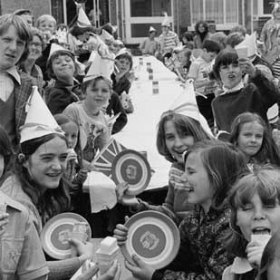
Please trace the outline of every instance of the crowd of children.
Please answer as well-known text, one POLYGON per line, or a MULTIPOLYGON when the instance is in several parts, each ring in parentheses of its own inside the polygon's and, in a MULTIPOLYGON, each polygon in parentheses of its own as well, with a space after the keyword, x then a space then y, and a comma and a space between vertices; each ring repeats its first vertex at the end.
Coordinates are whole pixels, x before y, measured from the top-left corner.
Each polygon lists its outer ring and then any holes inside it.
MULTIPOLYGON (((188 31, 182 34, 180 42, 177 34, 171 30, 169 18, 165 15, 162 25, 162 32, 157 39, 157 30, 151 26, 148 31, 149 36, 139 47, 143 55, 153 55, 170 70, 176 73, 179 83, 195 94, 194 103, 183 102, 162 113, 158 124, 156 141, 158 153, 171 163, 166 197, 160 205, 155 205, 137 197, 128 203, 125 199, 128 186, 124 181, 115 188, 118 204, 123 206, 129 215, 146 210, 158 211, 170 217, 180 229, 180 249, 175 259, 163 269, 157 270, 136 255, 132 256, 133 262, 125 261, 125 266, 137 280, 236 280, 277 279, 279 268, 280 198, 280 149, 278 111, 270 110, 280 105, 280 95, 277 71, 278 47, 267 39, 272 25, 279 20, 280 6, 276 3, 273 12, 273 18, 265 26, 260 39, 265 40, 265 49, 258 48, 255 34, 248 35, 243 27, 235 26, 227 36, 224 32, 210 33, 206 21, 197 22, 194 33, 188 31)), ((64 212, 71 211, 84 215, 94 228, 92 237, 115 236, 120 247, 127 241, 128 229, 124 224, 125 216, 111 224, 109 211, 105 210, 95 215, 90 213, 88 194, 83 194, 82 188, 89 172, 96 171, 92 162, 96 156, 110 141, 112 135, 120 132, 128 122, 127 114, 134 114, 134 104, 130 97, 131 86, 134 80, 132 55, 125 47, 111 23, 96 29, 92 26, 81 5, 77 3, 77 23, 69 29, 64 25, 58 25, 54 17, 48 14, 41 15, 34 23, 31 10, 19 10, 13 13, 0 16, 0 240, 0 279, 56 279, 69 280, 87 259, 92 259, 94 255, 92 243, 69 238, 68 242, 75 248, 77 255, 64 260, 53 260, 44 255, 40 237, 44 225, 53 217, 64 212)), ((119 280, 120 270, 119 262, 114 262, 105 274, 99 274, 92 268, 79 276, 77 280, 89 280, 97 273, 96 280, 119 280)))

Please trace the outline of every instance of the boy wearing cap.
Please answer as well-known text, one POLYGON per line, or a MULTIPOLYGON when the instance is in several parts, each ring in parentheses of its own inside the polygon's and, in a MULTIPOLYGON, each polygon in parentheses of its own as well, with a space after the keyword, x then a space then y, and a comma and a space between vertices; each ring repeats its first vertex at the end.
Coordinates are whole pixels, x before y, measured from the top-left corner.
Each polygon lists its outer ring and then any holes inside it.
POLYGON ((160 50, 160 46, 159 42, 155 39, 156 33, 156 31, 151 25, 149 29, 149 34, 148 38, 143 41, 140 45, 139 47, 142 52, 143 55, 152 55, 157 57, 160 50))
POLYGON ((14 148, 19 142, 20 135, 19 133, 19 129, 24 123, 26 115, 25 108, 26 103, 32 91, 32 81, 25 73, 18 73, 16 66, 21 62, 24 61, 27 56, 28 52, 27 46, 32 37, 30 29, 25 20, 19 16, 11 14, 7 14, 0 17, 0 98, 0 123, 7 132, 14 148))

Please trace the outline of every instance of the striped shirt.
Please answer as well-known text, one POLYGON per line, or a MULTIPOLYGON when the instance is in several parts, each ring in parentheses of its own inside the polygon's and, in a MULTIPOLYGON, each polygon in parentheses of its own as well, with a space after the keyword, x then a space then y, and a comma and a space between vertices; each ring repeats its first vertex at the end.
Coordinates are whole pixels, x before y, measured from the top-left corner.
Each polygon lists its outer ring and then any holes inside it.
POLYGON ((162 55, 164 55, 169 52, 173 52, 171 51, 179 44, 179 40, 177 34, 172 31, 168 31, 167 34, 161 34, 159 37, 159 41, 161 45, 161 51, 162 55))

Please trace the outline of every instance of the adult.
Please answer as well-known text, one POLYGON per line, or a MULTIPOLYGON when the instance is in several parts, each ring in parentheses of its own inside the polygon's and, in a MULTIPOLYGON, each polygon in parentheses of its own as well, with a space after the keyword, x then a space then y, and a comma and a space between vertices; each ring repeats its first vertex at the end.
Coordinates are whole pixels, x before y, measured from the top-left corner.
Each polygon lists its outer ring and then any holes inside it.
POLYGON ((26 21, 19 16, 11 14, 6 14, 0 17, 0 98, 0 123, 7 132, 14 148, 18 145, 20 136, 19 129, 24 123, 26 115, 25 109, 25 105, 32 91, 32 80, 24 73, 19 73, 17 70, 17 65, 23 62, 28 55, 28 51, 27 44, 31 41, 32 35, 26 21))
POLYGON ((201 49, 204 41, 210 38, 210 35, 208 30, 208 26, 207 22, 203 21, 198 21, 195 25, 195 31, 196 33, 193 39, 194 43, 194 48, 197 49, 201 49))

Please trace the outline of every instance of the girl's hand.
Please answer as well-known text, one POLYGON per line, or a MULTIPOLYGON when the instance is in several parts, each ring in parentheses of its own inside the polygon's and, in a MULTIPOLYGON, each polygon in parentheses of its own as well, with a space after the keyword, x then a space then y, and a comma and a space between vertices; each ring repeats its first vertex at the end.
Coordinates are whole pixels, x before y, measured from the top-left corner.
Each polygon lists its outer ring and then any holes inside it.
POLYGON ((76 179, 77 183, 82 184, 84 183, 87 178, 87 173, 88 173, 87 169, 80 169, 76 176, 76 179))
POLYGON ((4 234, 5 230, 5 226, 8 224, 9 220, 8 221, 9 214, 4 212, 5 213, 0 213, 0 236, 2 236, 4 234))
POLYGON ((76 161, 77 159, 77 155, 74 149, 68 149, 67 153, 68 151, 67 157, 67 161, 73 160, 76 161))
POLYGON ((239 60, 239 64, 242 71, 242 72, 247 74, 251 77, 255 77, 256 73, 256 68, 249 59, 245 58, 240 58, 239 60))
POLYGON ((123 200, 123 198, 125 195, 128 188, 129 187, 127 182, 121 182, 123 183, 119 183, 116 187, 116 188, 115 192, 116 190, 117 201, 122 204, 123 200))
POLYGON ((94 250, 93 244, 89 242, 85 242, 85 243, 79 240, 74 238, 71 238, 68 240, 72 247, 73 246, 76 250, 78 255, 81 261, 83 262, 88 259, 91 259, 93 256, 93 248, 94 250))
POLYGON ((121 224, 117 224, 116 228, 114 230, 114 236, 117 240, 119 246, 121 246, 125 244, 127 239, 128 230, 125 226, 121 224))
POLYGON ((250 264, 254 267, 260 267, 261 260, 264 249, 267 243, 265 242, 255 241, 251 241, 247 246, 246 250, 247 256, 247 258, 250 264))
POLYGON ((150 266, 141 260, 137 255, 133 255, 132 258, 134 262, 134 264, 128 263, 130 262, 125 261, 125 265, 128 270, 131 271, 131 272, 136 279, 143 280, 151 280, 152 278, 152 276, 155 270, 150 266))

